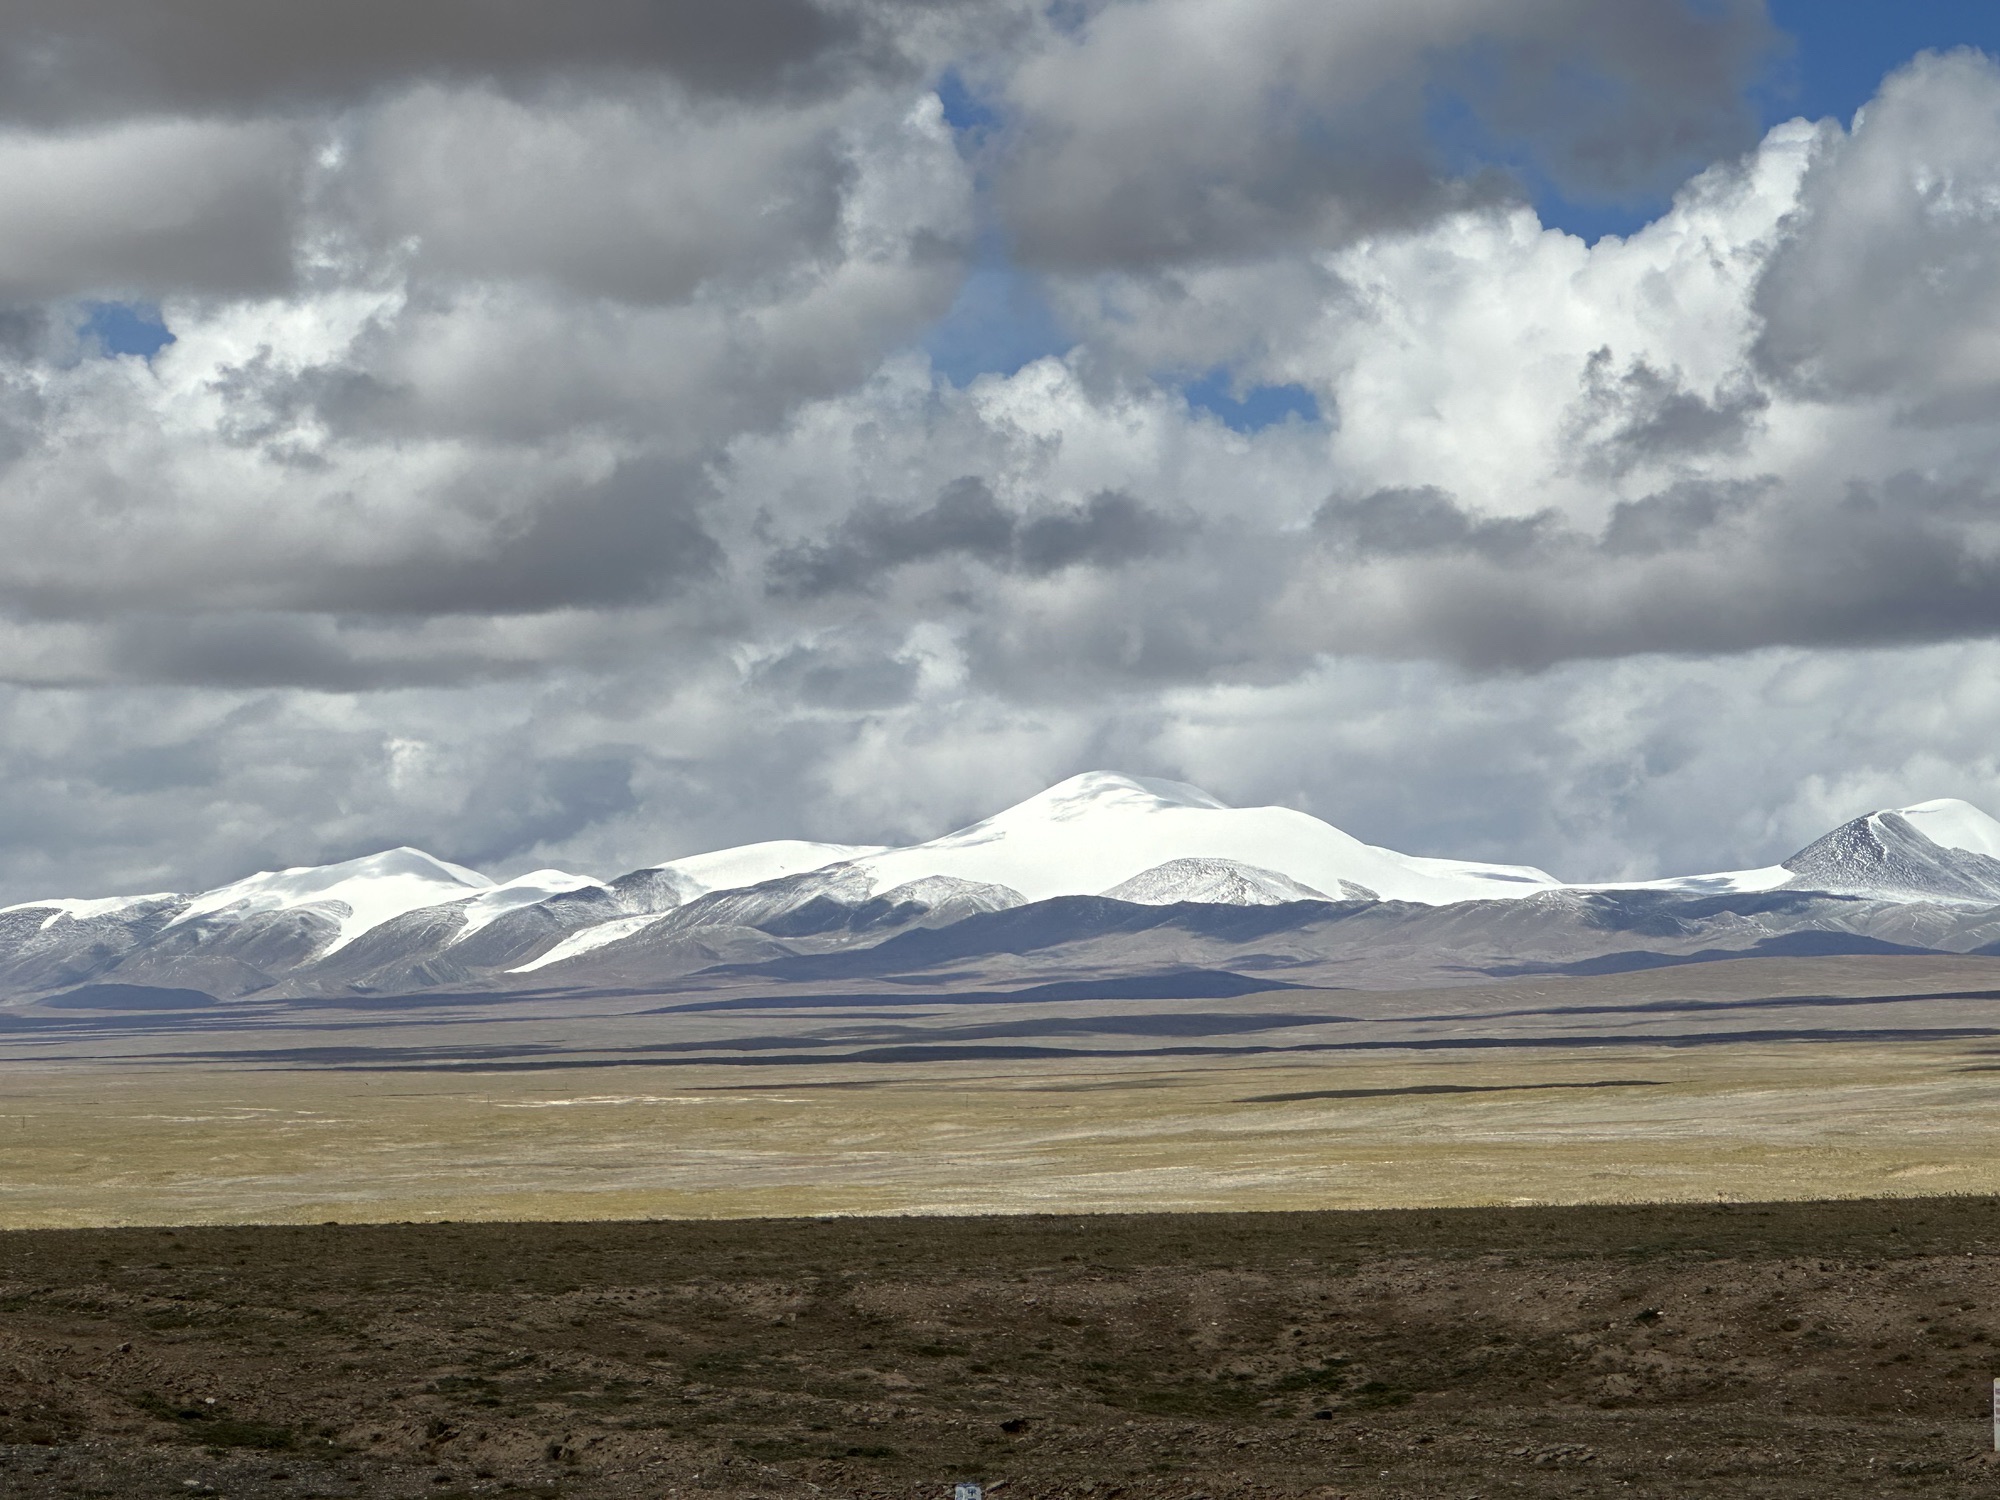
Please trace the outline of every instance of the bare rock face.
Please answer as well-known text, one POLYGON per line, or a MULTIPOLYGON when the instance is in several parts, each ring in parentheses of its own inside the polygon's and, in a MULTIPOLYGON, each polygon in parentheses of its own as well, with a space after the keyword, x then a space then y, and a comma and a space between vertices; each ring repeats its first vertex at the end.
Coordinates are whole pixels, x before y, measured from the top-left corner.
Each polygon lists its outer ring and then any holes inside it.
MULTIPOLYGON (((1189 902, 1252 906, 1280 905, 1300 901, 1323 901, 1334 898, 1281 873, 1230 859, 1190 857, 1171 860, 1144 871, 1102 893, 1106 898, 1146 905, 1164 905, 1189 902)), ((1375 899, 1375 893, 1351 882, 1342 881, 1342 896, 1351 899, 1375 899)))
POLYGON ((1026 898, 1010 887, 943 876, 933 876, 905 883, 870 899, 856 910, 850 925, 856 931, 890 930, 912 925, 942 926, 982 913, 1002 911, 1026 904, 1026 898))
POLYGON ((0 989, 22 992, 50 991, 95 978, 153 940, 188 906, 185 897, 167 896, 134 902, 106 912, 76 916, 56 906, 27 906, 0 914, 0 989))
POLYGON ((1840 826, 1782 863, 1793 875, 1792 887, 1900 899, 1919 898, 2000 903, 2000 859, 1968 850, 1945 847, 1934 842, 1898 811, 1872 813, 1840 826))

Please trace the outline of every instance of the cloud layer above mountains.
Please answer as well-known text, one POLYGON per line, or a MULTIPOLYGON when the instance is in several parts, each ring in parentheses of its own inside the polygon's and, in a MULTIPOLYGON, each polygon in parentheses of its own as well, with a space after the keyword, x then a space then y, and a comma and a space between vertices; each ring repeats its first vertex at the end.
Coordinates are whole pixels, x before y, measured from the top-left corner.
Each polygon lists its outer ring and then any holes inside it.
POLYGON ((1412 852, 1525 860, 1575 878, 1760 861, 1876 804, 1958 794, 2000 810, 2000 647, 2000 65, 1972 51, 1914 58, 1855 121, 1787 122, 1758 138, 1745 96, 1778 42, 1757 0, 1371 0, 1331 8, 1315 0, 773 0, 348 6, 322 36, 243 0, 17 5, 0 47, 0 585, 0 889, 14 896, 191 886, 408 841, 501 873, 549 862, 612 871, 752 837, 925 837, 1092 764, 1195 780, 1232 801, 1282 800, 1412 852), (922 352, 969 283, 999 264, 1061 333, 1049 356, 954 384, 922 352), (1536 184, 1616 203, 1677 186, 1672 207, 1638 233, 1585 245, 1527 206, 1536 184), (1240 431, 1187 395, 1199 380, 1318 412, 1240 431), (154 314, 171 340, 147 357, 116 329, 154 314))

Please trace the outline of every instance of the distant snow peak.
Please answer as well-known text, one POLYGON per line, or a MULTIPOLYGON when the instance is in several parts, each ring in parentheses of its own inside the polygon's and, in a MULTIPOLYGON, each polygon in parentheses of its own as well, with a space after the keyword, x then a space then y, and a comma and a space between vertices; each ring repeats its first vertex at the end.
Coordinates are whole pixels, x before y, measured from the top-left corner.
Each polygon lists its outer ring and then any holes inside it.
POLYGON ((1143 812, 1179 807, 1227 811, 1229 805, 1194 785, 1165 779, 1136 777, 1102 770, 1075 775, 985 821, 992 822, 1018 815, 1063 820, 1114 806, 1143 812))
POLYGON ((494 882, 480 873, 442 860, 414 848, 405 846, 341 863, 260 873, 196 896, 169 926, 216 913, 243 917, 307 907, 326 907, 339 923, 336 939, 324 952, 334 952, 367 931, 406 912, 444 903, 492 889, 494 882))
POLYGON ((1874 813, 1850 821, 1807 846, 1783 863, 1794 888, 1904 900, 1912 898, 2000 903, 2000 858, 1987 850, 2000 850, 2000 824, 1968 804, 1948 798, 1904 808, 1874 813))
MULTIPOLYGON (((1304 812, 1284 807, 1234 808, 1192 785, 1099 771, 1075 776, 982 821, 925 843, 864 856, 852 863, 867 873, 877 894, 919 878, 941 875, 1012 888, 1029 901, 1106 892, 1161 866, 1179 860, 1223 861, 1275 876, 1308 893, 1379 893, 1380 898, 1433 904, 1523 896, 1558 883, 1539 869, 1413 857, 1371 846, 1304 812)), ((1276 890, 1251 880, 1239 888, 1276 890)))
MULTIPOLYGON (((1203 903, 1254 906, 1279 905, 1302 901, 1327 901, 1327 894, 1275 871, 1224 859, 1180 858, 1157 865, 1101 893, 1106 898, 1144 905, 1203 903)), ((1351 899, 1375 900, 1375 893, 1344 881, 1351 899)))

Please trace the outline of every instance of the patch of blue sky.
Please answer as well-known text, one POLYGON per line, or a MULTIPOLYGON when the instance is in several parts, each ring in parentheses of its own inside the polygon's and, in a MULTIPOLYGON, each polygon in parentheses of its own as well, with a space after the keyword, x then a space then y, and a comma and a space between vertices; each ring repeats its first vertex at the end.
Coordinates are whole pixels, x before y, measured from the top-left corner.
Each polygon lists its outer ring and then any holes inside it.
POLYGON ((967 275, 950 310, 929 331, 921 343, 934 369, 960 387, 982 374, 1011 375, 1039 358, 1066 353, 1076 342, 1062 328, 1041 292, 1038 280, 996 256, 983 260, 967 275))
POLYGON ((977 140, 997 126, 1002 118, 994 106, 974 92, 957 68, 948 68, 939 78, 936 89, 942 108, 944 120, 954 131, 977 140))
POLYGON ((135 355, 149 360, 161 349, 175 341, 175 336, 166 326, 157 305, 111 301, 86 304, 87 315, 78 330, 85 340, 95 342, 106 356, 135 355))
POLYGON ((2000 5, 1989 0, 1768 0, 1771 18, 1794 44, 1756 92, 1756 101, 1767 124, 1801 115, 1814 119, 1834 117, 1846 125, 1875 92, 1884 76, 1923 50, 1946 51, 1969 46, 2000 57, 2000 5))
POLYGON ((1316 397, 1305 387, 1293 384, 1252 386, 1239 392, 1227 368, 1218 367, 1182 387, 1182 393, 1191 409, 1209 412, 1238 433, 1253 433, 1289 420, 1317 423, 1321 415, 1316 397))
MULTIPOLYGON (((983 374, 1011 375, 1038 359, 1066 354, 1075 342, 1058 321, 1043 294, 1039 278, 1013 265, 1000 230, 991 227, 982 235, 974 261, 951 307, 920 341, 935 370, 960 387, 983 374)), ((946 123, 955 131, 964 154, 975 154, 1002 121, 998 110, 974 90, 959 70, 950 67, 940 77, 936 86, 946 123)))

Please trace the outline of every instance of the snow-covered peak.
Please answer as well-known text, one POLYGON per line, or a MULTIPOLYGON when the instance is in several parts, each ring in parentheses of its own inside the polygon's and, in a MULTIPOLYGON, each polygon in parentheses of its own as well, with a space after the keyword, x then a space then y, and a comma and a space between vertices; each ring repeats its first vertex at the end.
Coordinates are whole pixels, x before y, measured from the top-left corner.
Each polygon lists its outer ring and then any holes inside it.
POLYGON ((1865 814, 1831 831, 1780 864, 1760 868, 1649 880, 1582 884, 1571 888, 1581 891, 1661 891, 1693 896, 1757 893, 1782 889, 1837 891, 1895 900, 1927 899, 1982 900, 2000 892, 2000 872, 1979 867, 1981 860, 2000 859, 2000 822, 1963 800, 1946 798, 1865 814))
POLYGON ((1974 806, 1955 799, 1940 799, 1903 808, 1870 813, 1837 828, 1783 862, 1794 888, 1856 894, 1890 900, 1947 900, 1995 904, 2000 896, 2000 825, 1974 806))
POLYGON ((812 871, 882 851, 885 846, 833 844, 799 840, 774 840, 684 857, 638 873, 663 873, 671 877, 683 900, 714 891, 735 889, 812 871))
POLYGON ((1890 811, 1906 821, 1922 836, 1937 846, 2000 859, 2000 822, 1970 803, 1955 798, 1941 798, 1890 811))
POLYGON ((441 904, 491 889, 495 883, 481 874, 406 846, 331 865, 259 873, 197 896, 175 919, 175 925, 200 916, 222 913, 244 916, 338 903, 345 908, 336 940, 326 951, 335 951, 370 929, 408 911, 441 904))
POLYGON ((964 829, 922 844, 868 855, 852 861, 876 893, 931 875, 1017 889, 1027 900, 1104 892, 1164 863, 1186 859, 1226 860, 1272 872, 1313 890, 1335 892, 1347 885, 1362 887, 1388 898, 1430 903, 1522 896, 1557 884, 1542 870, 1405 856, 1368 845, 1306 813, 1283 807, 1233 808, 1197 788, 1176 782, 1094 772, 1071 778, 964 829))
POLYGON ((1174 808, 1228 810, 1227 804, 1196 786, 1166 779, 1135 777, 1108 771, 1093 771, 1072 776, 975 825, 949 837, 963 839, 990 825, 1011 823, 1061 821, 1116 808, 1131 811, 1157 811, 1174 808))
POLYGON ((508 913, 541 903, 556 896, 589 889, 607 889, 605 883, 592 877, 577 875, 554 869, 544 869, 530 872, 489 888, 463 901, 464 923, 451 938, 454 943, 462 941, 508 913))

